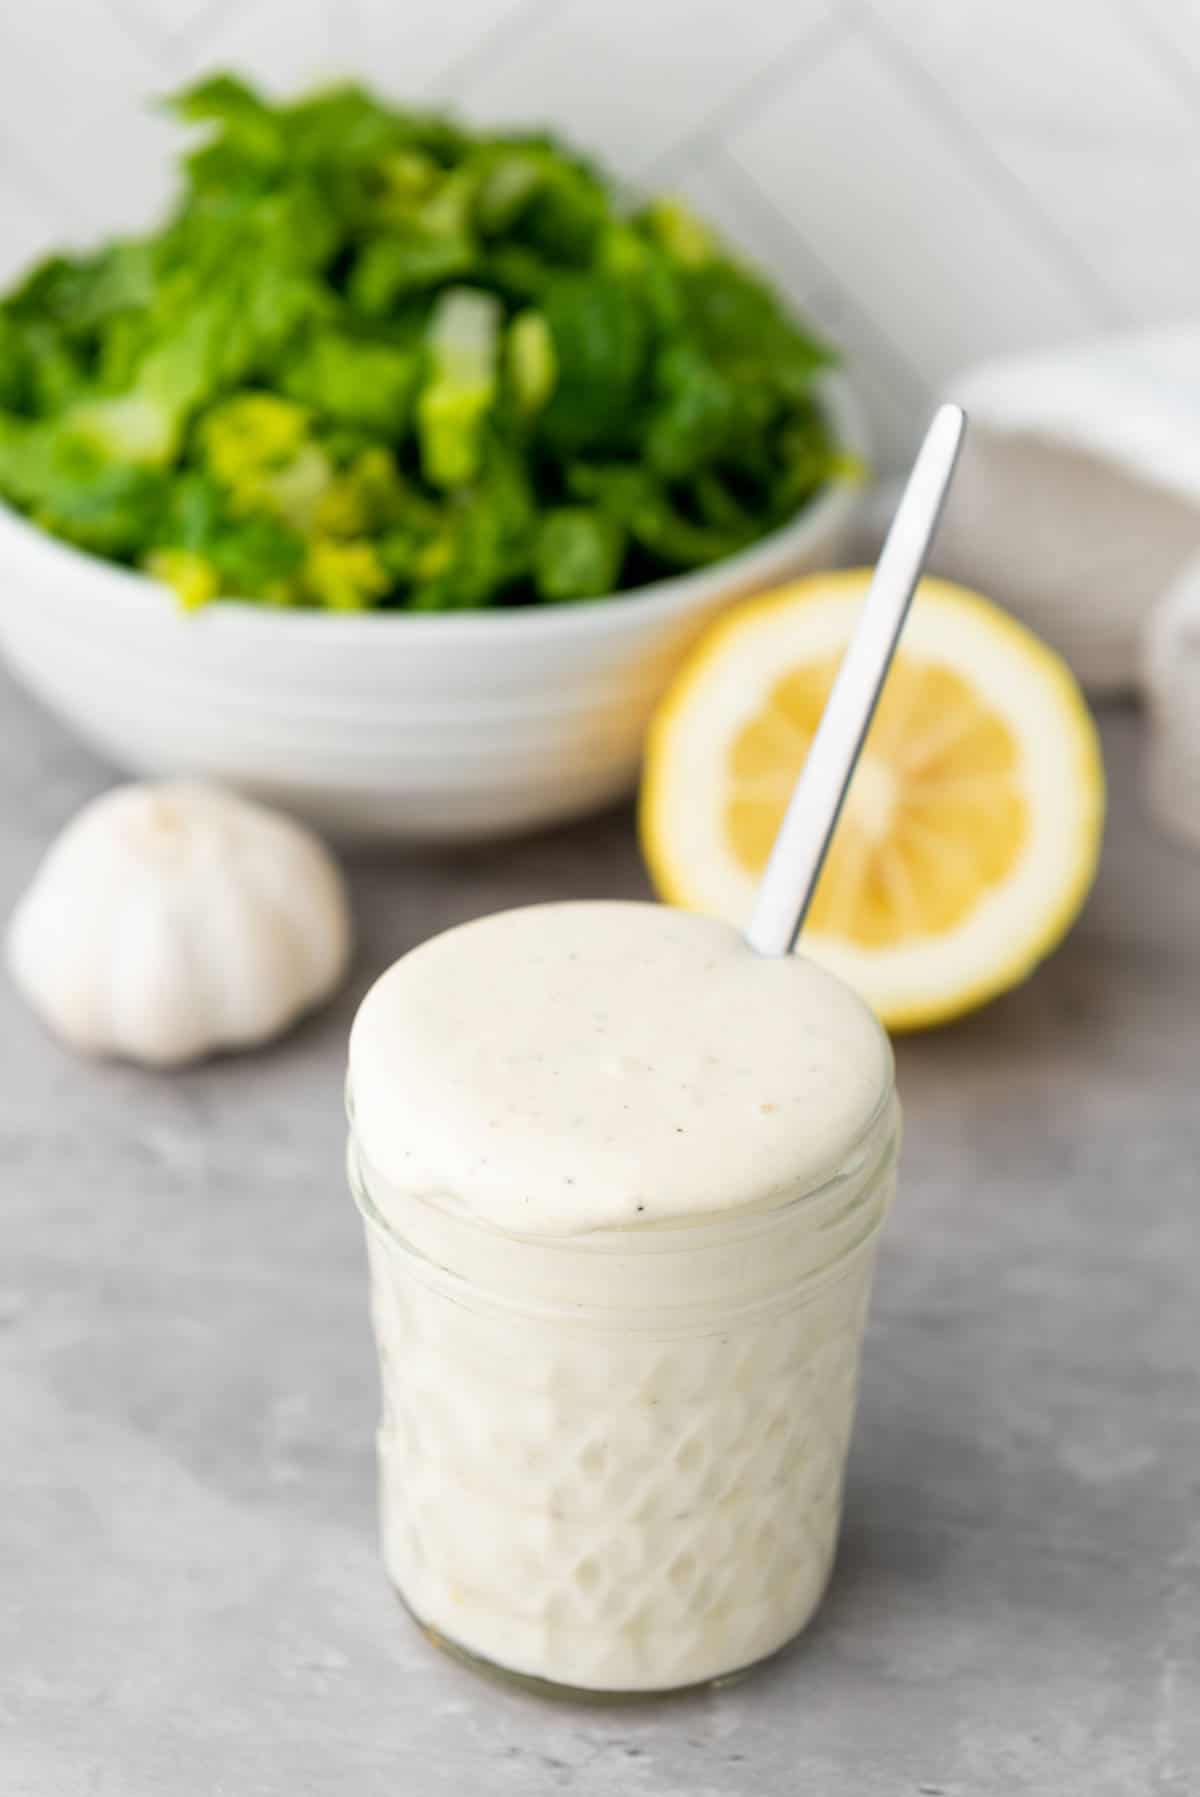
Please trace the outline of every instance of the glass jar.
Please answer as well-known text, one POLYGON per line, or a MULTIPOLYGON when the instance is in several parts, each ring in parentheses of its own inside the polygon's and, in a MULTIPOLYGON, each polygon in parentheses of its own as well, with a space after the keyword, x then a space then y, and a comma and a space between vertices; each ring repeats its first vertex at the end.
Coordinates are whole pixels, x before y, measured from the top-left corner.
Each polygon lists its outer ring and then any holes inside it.
POLYGON ((507 1233, 438 1201, 390 1190, 365 1161, 351 1126, 349 1177, 366 1224, 374 1325, 381 1365, 383 1413, 378 1437, 382 1539, 388 1572, 404 1604, 440 1644, 521 1678, 587 1693, 638 1694, 727 1678, 775 1652, 804 1628, 820 1601, 833 1561, 877 1237, 894 1189, 900 1114, 890 1082, 870 1122, 830 1179, 764 1207, 746 1207, 692 1220, 564 1237, 507 1233))

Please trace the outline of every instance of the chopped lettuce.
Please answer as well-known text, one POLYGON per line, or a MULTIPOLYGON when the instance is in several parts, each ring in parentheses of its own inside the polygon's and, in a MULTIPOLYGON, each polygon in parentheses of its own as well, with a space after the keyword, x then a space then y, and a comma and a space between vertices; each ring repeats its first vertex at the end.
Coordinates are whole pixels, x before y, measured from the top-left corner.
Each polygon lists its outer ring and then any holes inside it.
POLYGON ((440 488, 460 487, 478 474, 481 461, 483 427, 496 397, 498 343, 501 312, 500 302, 491 294, 466 288, 451 288, 440 296, 432 313, 428 333, 428 374, 418 401, 418 433, 423 471, 430 485, 440 488))
POLYGON ((541 598, 556 601, 592 598, 613 591, 627 539, 622 521, 596 508, 563 505, 546 512, 541 523, 535 553, 535 581, 541 598))
POLYGON ((224 596, 299 607, 440 610, 594 599, 737 551, 791 517, 827 483, 851 473, 821 406, 818 382, 831 354, 681 200, 664 197, 632 209, 596 167, 544 134, 475 133, 444 117, 395 107, 351 84, 278 105, 232 75, 214 75, 174 98, 174 113, 193 130, 179 202, 158 231, 83 255, 49 257, 0 300, 0 495, 45 529, 90 552, 148 570, 192 608, 224 596))

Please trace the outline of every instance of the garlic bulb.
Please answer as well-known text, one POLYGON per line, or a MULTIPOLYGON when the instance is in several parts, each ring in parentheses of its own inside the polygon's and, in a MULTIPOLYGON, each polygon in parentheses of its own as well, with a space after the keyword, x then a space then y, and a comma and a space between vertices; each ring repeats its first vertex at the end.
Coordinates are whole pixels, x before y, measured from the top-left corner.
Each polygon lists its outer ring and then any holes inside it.
POLYGON ((328 853, 311 833, 279 814, 215 787, 184 782, 120 787, 84 807, 52 845, 12 918, 8 941, 9 967, 24 996, 50 1027, 75 1048, 163 1066, 265 1042, 334 990, 346 970, 350 948, 350 921, 342 878, 328 853))

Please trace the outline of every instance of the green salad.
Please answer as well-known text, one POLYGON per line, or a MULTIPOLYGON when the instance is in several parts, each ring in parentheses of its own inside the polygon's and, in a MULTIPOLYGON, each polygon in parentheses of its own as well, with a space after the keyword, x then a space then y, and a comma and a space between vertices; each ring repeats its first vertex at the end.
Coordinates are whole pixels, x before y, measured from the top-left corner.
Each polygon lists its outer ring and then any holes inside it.
POLYGON ((350 85, 275 106, 238 79, 220 74, 175 97, 174 112, 202 133, 185 157, 181 199, 157 233, 42 262, 0 304, 0 494, 54 536, 167 581, 189 607, 220 596, 338 610, 385 607, 429 611, 589 599, 718 560, 784 523, 846 467, 816 392, 831 353, 677 200, 630 205, 590 163, 543 134, 480 134, 439 116, 394 108, 350 85))

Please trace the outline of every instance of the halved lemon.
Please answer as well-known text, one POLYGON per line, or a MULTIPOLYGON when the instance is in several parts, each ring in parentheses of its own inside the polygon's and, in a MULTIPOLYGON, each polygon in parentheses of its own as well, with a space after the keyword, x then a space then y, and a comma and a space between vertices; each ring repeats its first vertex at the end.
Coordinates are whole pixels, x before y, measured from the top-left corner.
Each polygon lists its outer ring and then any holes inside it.
MULTIPOLYGON (((856 987, 891 1030, 920 1028, 963 1013, 1022 979, 1060 940, 1078 913, 1096 871, 1103 824, 1104 780, 1096 730, 1078 685, 1060 658, 996 605, 948 582, 926 578, 921 584, 837 828, 804 931, 803 949, 856 987)), ((865 596, 870 569, 812 576, 733 611, 704 637, 663 701, 650 732, 640 806, 642 849, 661 898, 744 925, 774 838, 865 596)))

